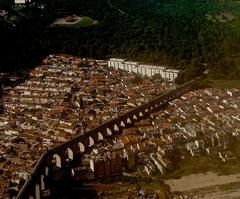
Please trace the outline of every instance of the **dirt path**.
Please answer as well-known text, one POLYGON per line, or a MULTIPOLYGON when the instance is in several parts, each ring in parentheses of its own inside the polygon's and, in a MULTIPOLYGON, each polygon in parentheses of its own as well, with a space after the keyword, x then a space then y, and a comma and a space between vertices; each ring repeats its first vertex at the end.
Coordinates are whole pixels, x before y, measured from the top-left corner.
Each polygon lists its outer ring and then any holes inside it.
POLYGON ((225 184, 236 182, 240 182, 240 174, 233 175, 229 175, 219 176, 215 173, 209 172, 206 174, 195 174, 187 176, 182 177, 181 179, 177 179, 165 180, 165 183, 169 185, 171 187, 171 191, 187 191, 189 190, 202 188, 210 186, 225 184))

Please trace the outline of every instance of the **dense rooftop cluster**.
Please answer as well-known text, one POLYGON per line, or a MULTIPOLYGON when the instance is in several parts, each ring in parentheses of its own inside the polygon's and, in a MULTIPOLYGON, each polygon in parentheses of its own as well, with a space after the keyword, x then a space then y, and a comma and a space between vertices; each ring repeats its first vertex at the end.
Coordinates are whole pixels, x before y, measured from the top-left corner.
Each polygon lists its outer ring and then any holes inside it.
POLYGON ((83 167, 88 166, 93 173, 93 176, 89 175, 87 179, 97 179, 103 177, 116 175, 123 172, 125 176, 129 176, 134 171, 132 177, 141 176, 153 176, 157 173, 164 175, 171 173, 175 168, 176 163, 188 153, 194 159, 191 161, 198 161, 197 158, 205 156, 216 159, 223 164, 227 162, 240 165, 239 154, 232 150, 232 146, 231 139, 239 143, 240 137, 240 131, 239 127, 240 115, 240 91, 236 89, 212 89, 208 88, 188 93, 170 103, 164 110, 154 113, 148 118, 135 123, 133 127, 123 130, 123 134, 116 137, 116 139, 111 141, 107 140, 97 148, 93 149, 91 154, 87 154, 83 160, 83 167))
POLYGON ((1 156, 0 163, 0 170, 1 174, 0 181, 0 193, 2 193, 8 188, 18 191, 18 185, 22 183, 23 179, 27 179, 30 172, 43 150, 69 140, 77 135, 80 135, 109 119, 115 118, 119 115, 133 108, 147 102, 171 87, 157 83, 147 78, 142 79, 134 74, 106 67, 107 63, 105 61, 85 59, 66 55, 50 55, 44 60, 42 64, 30 72, 30 78, 24 82, 11 89, 10 94, 4 98, 5 111, 0 116, 0 152, 1 156))
MULTIPOLYGON (((37 160, 45 149, 53 147, 60 143, 68 141, 78 135, 82 135, 89 130, 110 119, 115 118, 139 105, 144 103, 170 89, 172 86, 161 84, 146 77, 143 79, 133 73, 108 68, 105 61, 85 59, 64 55, 51 55, 44 60, 42 65, 30 72, 30 78, 24 82, 11 89, 10 94, 4 97, 5 112, 0 115, 0 143, 0 170, 1 174, 0 181, 1 192, 4 196, 13 195, 27 178, 37 160)), ((84 155, 81 166, 72 169, 72 175, 81 180, 92 180, 118 177, 122 175, 126 177, 149 176, 158 173, 164 176, 174 171, 177 162, 187 154, 194 158, 205 156, 218 159, 223 162, 239 162, 239 156, 230 146, 232 140, 239 141, 240 137, 239 123, 240 119, 240 91, 236 89, 212 89, 208 88, 188 93, 175 100, 162 110, 152 113, 149 117, 134 123, 132 127, 123 129, 122 135, 116 135, 113 140, 104 139, 89 152, 84 155)), ((60 166, 57 162, 60 157, 56 157, 55 164, 56 169, 60 166)))
MULTIPOLYGON (((173 119, 177 122, 175 128, 181 131, 182 136, 186 139, 191 138, 196 138, 191 142, 187 142, 187 148, 190 152, 192 156, 198 155, 201 150, 206 150, 209 155, 219 154, 219 152, 226 150, 229 144, 229 137, 234 136, 238 141, 240 131, 239 127, 240 115, 240 91, 237 89, 222 90, 218 89, 205 89, 190 93, 184 95, 181 100, 177 100, 171 105, 170 110, 170 114, 169 118, 173 119), (174 110, 174 114, 172 114, 174 110)), ((223 162, 228 160, 223 158, 223 162)))

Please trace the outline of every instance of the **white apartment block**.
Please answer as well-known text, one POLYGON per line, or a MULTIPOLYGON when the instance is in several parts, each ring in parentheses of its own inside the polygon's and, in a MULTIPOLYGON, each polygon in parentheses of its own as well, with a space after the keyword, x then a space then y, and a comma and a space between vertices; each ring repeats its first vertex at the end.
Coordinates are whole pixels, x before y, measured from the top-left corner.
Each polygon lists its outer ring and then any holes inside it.
POLYGON ((124 59, 111 58, 108 62, 108 67, 112 67, 118 69, 127 70, 125 71, 137 73, 142 75, 146 75, 150 77, 156 74, 160 74, 163 79, 167 79, 168 81, 173 82, 178 75, 178 74, 180 71, 179 70, 171 69, 167 69, 167 68, 163 66, 147 65, 140 64, 137 62, 124 61, 126 60, 124 59))

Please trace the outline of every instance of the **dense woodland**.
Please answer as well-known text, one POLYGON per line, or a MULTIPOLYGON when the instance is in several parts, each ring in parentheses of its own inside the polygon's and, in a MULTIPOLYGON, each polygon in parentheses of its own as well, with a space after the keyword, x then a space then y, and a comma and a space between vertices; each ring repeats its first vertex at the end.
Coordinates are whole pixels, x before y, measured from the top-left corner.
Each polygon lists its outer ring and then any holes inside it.
POLYGON ((208 69, 211 77, 217 79, 240 79, 240 3, 237 1, 221 2, 216 1, 152 0, 90 0, 86 1, 78 0, 52 0, 46 2, 46 9, 40 12, 37 8, 31 8, 23 11, 27 15, 23 16, 17 14, 13 11, 12 15, 18 15, 17 27, 11 27, 3 23, 1 24, 4 28, 0 28, 0 41, 1 45, 0 64, 1 70, 14 72, 22 68, 34 67, 44 56, 54 53, 64 53, 80 55, 82 57, 90 57, 98 59, 102 59, 110 57, 120 57, 147 63, 162 64, 167 65, 173 68, 183 69, 184 72, 177 81, 180 83, 189 79, 197 75, 203 70, 208 69), (97 25, 77 28, 68 28, 60 27, 50 28, 49 24, 57 17, 65 14, 76 14, 80 16, 88 16, 99 22, 97 25))

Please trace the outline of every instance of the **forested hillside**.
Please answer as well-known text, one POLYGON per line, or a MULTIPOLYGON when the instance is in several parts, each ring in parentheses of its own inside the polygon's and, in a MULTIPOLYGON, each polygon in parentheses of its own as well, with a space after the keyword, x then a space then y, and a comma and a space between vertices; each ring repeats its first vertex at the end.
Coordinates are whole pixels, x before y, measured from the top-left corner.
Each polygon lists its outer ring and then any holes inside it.
POLYGON ((240 79, 240 1, 211 1, 157 0, 90 0, 86 1, 78 0, 53 0, 47 2, 47 7, 44 14, 43 23, 38 23, 30 17, 25 17, 17 28, 12 30, 8 29, 6 33, 1 32, 0 42, 4 44, 4 49, 0 56, 1 60, 0 63, 1 68, 11 67, 15 69, 30 65, 39 58, 51 53, 64 53, 77 54, 83 57, 104 58, 112 56, 125 58, 149 63, 170 65, 168 66, 184 70, 184 75, 179 78, 179 81, 187 80, 193 77, 203 70, 208 69, 212 78, 221 79, 240 79), (76 14, 80 16, 87 16, 98 21, 97 25, 74 28, 70 28, 58 27, 50 28, 49 25, 55 18, 59 16, 62 10, 69 14, 76 14))

